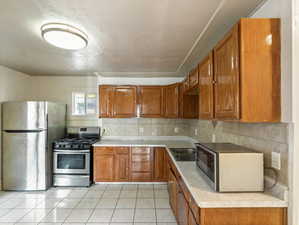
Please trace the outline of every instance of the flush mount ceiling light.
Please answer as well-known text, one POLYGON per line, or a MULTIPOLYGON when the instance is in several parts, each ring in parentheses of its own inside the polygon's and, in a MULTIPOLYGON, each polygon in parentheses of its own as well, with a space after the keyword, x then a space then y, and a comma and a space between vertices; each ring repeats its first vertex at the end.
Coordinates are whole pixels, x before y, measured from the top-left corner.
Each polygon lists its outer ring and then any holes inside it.
POLYGON ((60 48, 71 50, 76 50, 81 49, 87 46, 88 42, 88 38, 86 34, 77 28, 73 26, 65 24, 59 23, 46 23, 48 24, 44 24, 41 28, 42 37, 50 44, 60 48))

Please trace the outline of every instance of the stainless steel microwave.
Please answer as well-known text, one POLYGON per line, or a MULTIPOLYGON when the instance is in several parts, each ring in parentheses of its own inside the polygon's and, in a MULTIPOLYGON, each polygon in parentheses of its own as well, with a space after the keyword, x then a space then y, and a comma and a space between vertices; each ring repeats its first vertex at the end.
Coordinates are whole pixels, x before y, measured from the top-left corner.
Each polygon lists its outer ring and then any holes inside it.
POLYGON ((222 192, 259 192, 264 191, 264 178, 263 153, 258 152, 238 145, 227 143, 196 143, 197 150, 196 163, 206 180, 215 191, 222 192))

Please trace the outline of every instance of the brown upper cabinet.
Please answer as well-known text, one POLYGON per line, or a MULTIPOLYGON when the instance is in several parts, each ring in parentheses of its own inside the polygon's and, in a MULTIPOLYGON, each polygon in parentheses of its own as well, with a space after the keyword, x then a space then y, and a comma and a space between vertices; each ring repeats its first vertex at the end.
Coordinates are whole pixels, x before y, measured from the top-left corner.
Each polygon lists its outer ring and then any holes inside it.
POLYGON ((213 119, 214 115, 214 98, 213 91, 214 87, 213 82, 214 82, 213 71, 213 55, 211 52, 201 63, 198 67, 199 77, 199 88, 200 92, 199 97, 199 118, 204 119, 213 119))
POLYGON ((113 95, 114 87, 109 85, 102 85, 104 86, 99 86, 99 116, 103 118, 108 118, 112 117, 112 113, 113 95))
POLYGON ((137 94, 137 90, 136 86, 118 86, 114 88, 113 105, 113 117, 119 118, 136 117, 136 112, 137 94))
POLYGON ((164 93, 165 111, 164 116, 167 118, 178 118, 179 116, 179 84, 177 83, 175 84, 169 85, 165 87, 164 88, 164 93))
POLYGON ((183 92, 187 92, 189 89, 189 76, 187 76, 182 83, 183 85, 183 92))
POLYGON ((100 117, 117 118, 123 118, 136 117, 137 93, 137 86, 119 86, 103 85, 99 87, 99 104, 100 108, 99 113, 100 117))
POLYGON ((189 89, 196 88, 198 88, 198 69, 197 67, 192 70, 191 71, 189 75, 189 89))
POLYGON ((226 36, 216 45, 213 51, 213 63, 211 55, 202 62, 199 67, 199 92, 200 100, 199 104, 200 118, 211 119, 213 114, 211 106, 214 99, 214 118, 220 120, 228 120, 244 122, 276 122, 280 121, 281 110, 280 103, 280 19, 262 19, 244 18, 230 30, 226 36), (209 64, 213 64, 214 72, 214 86, 211 85, 211 76, 209 76, 209 64), (211 93, 214 93, 214 97, 211 97, 211 93))
POLYGON ((154 118, 163 117, 164 112, 163 107, 164 106, 163 101, 163 87, 161 86, 139 86, 138 89, 138 104, 140 112, 140 117, 147 117, 154 118))
POLYGON ((225 37, 225 38, 218 43, 214 49, 214 57, 215 87, 215 117, 218 119, 240 119, 239 94, 240 87, 239 83, 240 79, 239 74, 239 34, 239 27, 237 24, 225 37))

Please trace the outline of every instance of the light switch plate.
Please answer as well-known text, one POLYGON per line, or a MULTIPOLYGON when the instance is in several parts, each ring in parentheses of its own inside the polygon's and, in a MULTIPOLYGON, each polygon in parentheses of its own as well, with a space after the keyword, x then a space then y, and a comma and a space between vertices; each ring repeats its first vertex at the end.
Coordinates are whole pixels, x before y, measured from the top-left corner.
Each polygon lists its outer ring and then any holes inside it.
POLYGON ((194 132, 195 135, 198 135, 198 129, 195 129, 194 132))
POLYGON ((276 169, 279 170, 280 170, 281 166, 281 164, 280 153, 274 152, 272 152, 271 159, 272 159, 271 162, 271 166, 276 169))
POLYGON ((178 133, 179 132, 179 128, 177 127, 175 127, 174 130, 175 133, 178 133))

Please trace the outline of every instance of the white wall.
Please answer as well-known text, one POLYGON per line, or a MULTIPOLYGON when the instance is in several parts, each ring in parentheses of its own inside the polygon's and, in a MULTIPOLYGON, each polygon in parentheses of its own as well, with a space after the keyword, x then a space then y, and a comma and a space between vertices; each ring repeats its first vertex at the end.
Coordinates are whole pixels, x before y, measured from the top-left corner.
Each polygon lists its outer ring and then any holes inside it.
MULTIPOLYGON (((10 101, 25 100, 30 97, 31 94, 30 89, 30 77, 26 74, 15 71, 8 68, 0 65, 0 119, 1 117, 1 103, 6 101, 10 101)), ((1 131, 0 134, 0 154, 1 152, 1 145, 2 147, 1 140, 1 131)), ((0 131, 2 130, 1 119, 0 120, 0 131)), ((1 170, 1 157, 0 159, 0 172, 1 170)), ((0 185, 1 183, 1 178, 0 180, 0 185)))
POLYGON ((98 119, 97 115, 83 116, 71 116, 72 98, 72 92, 98 93, 97 80, 97 76, 31 76, 32 94, 32 100, 42 100, 55 101, 67 104, 68 114, 68 126, 98 126, 98 119))
POLYGON ((299 0, 293 0, 293 9, 292 13, 293 19, 292 23, 293 27, 293 40, 292 69, 293 69, 292 74, 293 74, 292 79, 292 116, 293 124, 291 132, 290 149, 290 157, 292 160, 292 165, 290 170, 291 184, 290 182, 291 190, 291 195, 292 199, 291 199, 292 213, 290 217, 292 221, 292 225, 296 225, 299 224, 299 163, 299 100, 298 102, 299 90, 298 88, 299 84, 299 66, 298 62, 299 56, 299 0))

